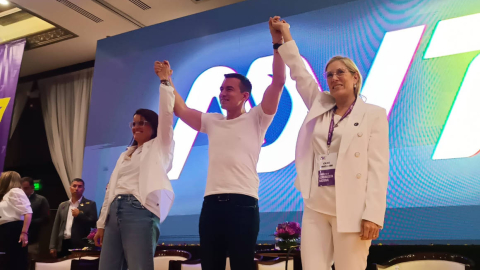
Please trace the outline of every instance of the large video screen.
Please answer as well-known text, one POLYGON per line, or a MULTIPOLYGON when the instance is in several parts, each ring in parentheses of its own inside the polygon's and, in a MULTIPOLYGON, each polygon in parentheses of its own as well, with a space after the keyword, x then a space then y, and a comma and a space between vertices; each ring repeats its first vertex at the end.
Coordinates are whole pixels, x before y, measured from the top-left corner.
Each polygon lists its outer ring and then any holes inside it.
MULTIPOLYGON (((355 1, 285 17, 307 66, 317 79, 322 91, 329 91, 323 75, 325 65, 332 56, 343 55, 352 58, 358 66, 365 80, 362 92, 366 102, 384 107, 388 113, 390 133, 390 168, 385 227, 376 243, 389 244, 472 244, 480 242, 480 155, 480 87, 480 7, 478 0, 398 1, 372 1, 355 1)), ((224 73, 236 72, 246 75, 254 85, 248 108, 260 103, 264 91, 271 81, 273 51, 267 22, 156 47, 153 37, 154 31, 136 31, 108 39, 98 45, 84 159, 83 177, 87 182, 86 196, 102 205, 106 186, 119 156, 133 139, 128 124, 137 108, 147 108, 158 111, 159 81, 153 70, 154 60, 169 60, 174 71, 173 78, 177 91, 186 99, 187 104, 205 112, 221 112, 217 98, 224 73), (136 48, 133 39, 141 39, 142 49, 136 48), (120 50, 116 45, 129 42, 129 46, 120 50)), ((260 177, 259 200, 261 223, 258 243, 266 243, 274 241, 273 233, 277 224, 286 221, 301 221, 303 206, 302 195, 292 186, 295 178, 294 153, 298 131, 307 111, 296 90, 294 82, 288 77, 276 116, 267 133, 257 169, 260 177)), ((161 243, 198 243, 198 222, 206 184, 208 164, 208 138, 175 119, 175 138, 174 166, 169 174, 176 196, 171 212, 161 227, 161 243)))

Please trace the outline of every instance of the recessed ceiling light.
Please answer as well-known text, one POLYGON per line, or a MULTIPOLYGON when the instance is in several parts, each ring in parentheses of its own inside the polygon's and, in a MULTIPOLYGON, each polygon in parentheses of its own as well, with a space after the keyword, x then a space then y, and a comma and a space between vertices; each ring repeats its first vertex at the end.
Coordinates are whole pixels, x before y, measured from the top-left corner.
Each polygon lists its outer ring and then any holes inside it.
POLYGON ((0 4, 4 5, 8 5, 10 3, 6 0, 0 0, 0 4))

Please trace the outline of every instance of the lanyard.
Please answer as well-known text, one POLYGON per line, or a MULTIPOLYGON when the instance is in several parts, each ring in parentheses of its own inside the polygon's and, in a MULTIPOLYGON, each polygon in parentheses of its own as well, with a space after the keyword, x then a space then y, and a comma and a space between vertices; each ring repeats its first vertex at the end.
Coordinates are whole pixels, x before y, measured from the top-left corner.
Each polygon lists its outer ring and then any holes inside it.
POLYGON ((333 112, 330 124, 327 142, 327 156, 329 153, 329 151, 332 140, 334 129, 334 128, 339 126, 337 125, 343 120, 351 113, 356 102, 356 98, 354 102, 353 102, 345 113, 337 123, 336 125, 334 122, 334 117, 336 109, 336 106, 333 110, 333 112))

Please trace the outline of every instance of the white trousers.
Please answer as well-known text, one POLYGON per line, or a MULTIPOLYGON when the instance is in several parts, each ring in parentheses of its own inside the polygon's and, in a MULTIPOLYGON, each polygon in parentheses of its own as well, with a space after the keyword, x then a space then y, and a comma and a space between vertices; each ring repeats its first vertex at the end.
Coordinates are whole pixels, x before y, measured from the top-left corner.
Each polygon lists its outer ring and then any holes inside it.
POLYGON ((337 232, 337 220, 335 216, 326 215, 315 211, 305 206, 303 216, 301 242, 301 253, 302 265, 304 270, 330 270, 334 261, 336 270, 365 270, 371 241, 361 240, 360 233, 341 233, 337 232))

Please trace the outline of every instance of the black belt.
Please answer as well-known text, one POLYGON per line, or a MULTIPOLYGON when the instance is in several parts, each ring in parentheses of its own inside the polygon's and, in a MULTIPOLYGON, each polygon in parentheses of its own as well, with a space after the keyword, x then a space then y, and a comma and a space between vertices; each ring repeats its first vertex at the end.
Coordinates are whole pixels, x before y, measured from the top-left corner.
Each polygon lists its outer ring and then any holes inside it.
POLYGON ((208 203, 223 203, 227 202, 239 204, 244 205, 254 205, 258 204, 258 199, 255 198, 247 195, 239 194, 215 194, 213 195, 209 195, 204 197, 204 201, 208 203))

